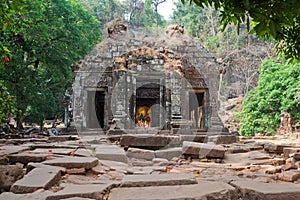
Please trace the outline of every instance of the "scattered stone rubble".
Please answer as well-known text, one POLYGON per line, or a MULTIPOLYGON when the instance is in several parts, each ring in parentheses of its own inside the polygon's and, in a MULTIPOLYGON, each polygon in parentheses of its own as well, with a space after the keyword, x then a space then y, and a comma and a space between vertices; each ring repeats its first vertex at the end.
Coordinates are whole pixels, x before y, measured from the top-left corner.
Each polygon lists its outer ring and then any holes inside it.
POLYGON ((47 200, 70 199, 137 200, 145 199, 150 200, 159 199, 163 200, 178 199, 230 199, 234 200, 271 199, 300 199, 300 146, 298 140, 289 139, 281 135, 273 137, 247 138, 229 135, 170 135, 150 134, 112 135, 97 135, 83 136, 74 141, 75 135, 68 140, 63 138, 25 139, 0 140, 0 187, 1 191, 0 200, 15 199, 43 199, 47 200))

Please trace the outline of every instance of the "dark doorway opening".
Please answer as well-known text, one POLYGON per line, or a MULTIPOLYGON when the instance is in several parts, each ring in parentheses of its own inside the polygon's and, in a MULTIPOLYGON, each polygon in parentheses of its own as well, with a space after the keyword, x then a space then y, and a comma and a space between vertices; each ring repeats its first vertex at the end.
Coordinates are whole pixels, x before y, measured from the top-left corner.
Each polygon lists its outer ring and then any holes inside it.
POLYGON ((136 92, 136 105, 135 122, 137 126, 142 127, 159 127, 160 125, 160 106, 158 106, 160 103, 160 85, 156 84, 147 84, 140 87, 138 88, 136 92))
POLYGON ((199 129, 203 128, 204 126, 203 114, 204 102, 204 92, 198 93, 189 92, 189 120, 193 121, 192 122, 192 128, 199 129))
POLYGON ((87 120, 87 124, 88 128, 104 128, 105 108, 105 92, 103 91, 89 91, 88 94, 88 107, 87 120))
POLYGON ((104 116, 105 116, 104 114, 105 110, 104 105, 105 107, 105 92, 101 91, 96 91, 95 98, 95 106, 96 114, 98 122, 98 123, 102 129, 103 127, 104 129, 104 116))

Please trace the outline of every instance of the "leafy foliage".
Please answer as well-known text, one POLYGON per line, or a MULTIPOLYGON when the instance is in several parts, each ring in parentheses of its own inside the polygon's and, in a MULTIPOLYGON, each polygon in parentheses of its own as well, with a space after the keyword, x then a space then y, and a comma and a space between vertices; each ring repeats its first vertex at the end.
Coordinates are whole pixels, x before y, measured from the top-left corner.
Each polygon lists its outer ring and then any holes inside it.
POLYGON ((256 133, 271 134, 275 132, 279 125, 280 119, 280 112, 284 109, 291 113, 294 119, 300 119, 300 102, 297 96, 300 90, 300 62, 286 63, 281 64, 273 60, 268 60, 262 63, 258 85, 256 89, 249 92, 247 97, 243 103, 243 110, 238 116, 240 119, 240 132, 244 135, 253 135, 256 133))
POLYGON ((12 56, 9 62, 0 71, 0 79, 3 80, 11 93, 16 96, 16 105, 19 111, 19 119, 23 118, 30 122, 36 122, 41 124, 44 119, 58 114, 61 109, 61 103, 66 87, 68 87, 72 81, 71 66, 88 53, 94 45, 100 41, 101 37, 101 31, 99 21, 85 10, 77 1, 71 0, 50 0, 46 1, 38 0, 31 0, 26 2, 28 3, 28 12, 24 13, 22 22, 15 25, 15 29, 18 33, 8 32, 4 36, 7 46, 11 51, 12 56))
POLYGON ((16 111, 15 104, 15 97, 10 95, 10 94, 5 86, 4 87, 3 81, 0 81, 0 108, 1 106, 0 113, 0 124, 3 118, 6 118, 10 116, 10 114, 16 113, 14 112, 16 111))
MULTIPOLYGON (((0 55, 1 61, 6 59, 10 57, 10 53, 9 49, 2 43, 6 43, 4 41, 3 35, 7 32, 16 32, 16 30, 14 27, 15 24, 22 19, 22 15, 25 11, 26 5, 24 1, 25 0, 17 0, 13 1, 3 0, 0 4, 0 28, 1 26, 0 33, 0 55)), ((3 62, 0 62, 0 67, 3 66, 3 62)))
MULTIPOLYGON (((87 10, 101 22, 102 26, 103 26, 107 23, 115 19, 123 17, 124 14, 126 9, 128 9, 127 7, 122 4, 119 0, 78 0, 87 10)), ((123 2, 128 2, 126 1, 125 1, 123 2)))
POLYGON ((200 7, 202 7, 210 5, 215 7, 215 9, 220 10, 220 15, 224 30, 228 24, 232 23, 238 26, 238 32, 240 25, 246 22, 249 30, 250 28, 250 21, 253 21, 251 33, 255 33, 259 36, 267 38, 272 37, 277 41, 277 52, 289 59, 294 58, 300 60, 300 14, 299 16, 300 5, 297 0, 267 0, 263 1, 251 0, 245 0, 241 1, 233 0, 181 0, 182 3, 193 2, 200 7))

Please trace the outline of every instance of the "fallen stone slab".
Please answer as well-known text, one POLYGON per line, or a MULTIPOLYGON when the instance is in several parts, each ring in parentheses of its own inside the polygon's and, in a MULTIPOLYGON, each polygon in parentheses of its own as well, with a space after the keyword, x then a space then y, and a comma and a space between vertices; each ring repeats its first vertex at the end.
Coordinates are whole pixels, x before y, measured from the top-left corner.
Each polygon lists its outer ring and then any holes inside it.
POLYGON ((160 174, 140 175, 125 175, 121 183, 121 187, 138 187, 157 186, 161 186, 180 185, 197 184, 197 182, 194 175, 190 174, 160 174))
MULTIPOLYGON (((114 161, 106 160, 100 160, 99 163, 103 165, 107 169, 103 168, 103 170, 109 171, 110 170, 119 171, 126 172, 128 167, 130 166, 126 163, 114 161)), ((95 170, 96 171, 97 171, 96 167, 95 170)))
POLYGON ((138 167, 137 166, 133 167, 127 168, 127 174, 142 175, 148 174, 152 174, 154 172, 158 173, 162 172, 166 172, 167 171, 167 167, 165 166, 152 166, 138 167))
POLYGON ((121 146, 134 147, 147 147, 147 149, 157 150, 158 149, 166 146, 173 142, 171 141, 174 140, 178 140, 179 137, 177 136, 158 135, 142 134, 128 135, 122 135, 120 140, 120 144, 121 146))
POLYGON ((273 153, 281 154, 283 153, 283 149, 291 146, 287 145, 281 144, 267 143, 265 143, 267 144, 264 144, 264 150, 268 152, 273 153))
POLYGON ((79 139, 78 135, 62 135, 58 136, 50 136, 48 139, 49 141, 54 142, 62 142, 72 140, 79 140, 79 139))
POLYGON ((0 195, 0 200, 45 200, 47 197, 48 196, 54 192, 48 191, 44 191, 42 192, 36 192, 28 194, 17 194, 10 192, 5 192, 1 194, 0 195))
POLYGON ((0 165, 0 193, 6 191, 8 191, 15 182, 23 177, 23 165, 21 164, 17 164, 15 165, 0 165))
POLYGON ((224 158, 225 150, 226 149, 222 146, 213 144, 200 143, 190 142, 184 141, 183 143, 182 150, 182 154, 186 156, 190 156, 196 158, 205 158, 203 157, 212 158, 224 158))
POLYGON ((247 145, 236 145, 234 144, 226 148, 226 154, 230 153, 234 154, 235 153, 242 153, 249 152, 251 150, 249 146, 247 145))
POLYGON ((295 160, 296 161, 300 161, 300 152, 296 152, 298 153, 295 153, 293 157, 295 160))
POLYGON ((90 149, 84 148, 80 148, 76 150, 74 155, 77 156, 86 157, 90 157, 95 156, 95 151, 90 149))
POLYGON ((65 155, 69 155, 74 151, 77 149, 73 148, 75 149, 71 148, 47 148, 45 149, 39 148, 32 150, 32 153, 41 154, 52 154, 65 155))
POLYGON ((273 164, 273 159, 272 161, 271 156, 266 153, 265 153, 258 151, 252 151, 244 153, 226 154, 224 161, 224 162, 230 164, 247 165, 251 165, 257 164, 255 165, 262 164, 273 164))
POLYGON ((90 198, 74 197, 69 198, 63 199, 66 200, 95 200, 90 198))
POLYGON ((103 199, 103 195, 110 189, 113 187, 117 186, 114 181, 110 184, 109 183, 105 184, 68 184, 61 190, 47 197, 46 200, 57 200, 75 197, 87 198, 96 199, 103 199))
POLYGON ((36 168, 31 171, 21 179, 14 183, 12 186, 10 191, 14 193, 31 193, 39 189, 48 189, 54 185, 57 184, 61 177, 61 169, 56 167, 47 167, 43 168, 36 168))
POLYGON ((1 146, 0 148, 1 152, 8 155, 10 154, 14 154, 19 153, 23 151, 29 150, 29 147, 19 146, 5 145, 7 146, 1 146))
POLYGON ((279 174, 279 179, 283 181, 292 182, 293 182, 299 179, 300 177, 300 171, 296 170, 288 170, 290 171, 281 172, 283 173, 279 174))
POLYGON ((25 152, 21 152, 23 153, 13 154, 9 155, 8 158, 11 164, 12 163, 16 163, 18 162, 26 165, 27 163, 32 162, 42 162, 46 160, 50 155, 48 154, 37 154, 25 152))
POLYGON ((170 160, 175 157, 178 157, 182 155, 182 147, 177 147, 173 148, 162 149, 155 151, 155 157, 158 158, 164 158, 170 160))
POLYGON ((216 144, 229 144, 236 143, 237 141, 237 137, 233 135, 216 135, 214 136, 209 136, 208 138, 208 142, 212 142, 216 144))
POLYGON ((208 139, 208 136, 204 135, 180 135, 180 140, 182 145, 183 141, 188 141, 202 143, 206 143, 208 139))
POLYGON ((142 149, 136 148, 129 148, 126 153, 127 157, 132 158, 148 160, 153 160, 151 159, 155 158, 155 154, 153 150, 142 149))
POLYGON ((48 165, 59 166, 67 168, 81 168, 90 169, 94 167, 98 164, 98 159, 93 157, 80 157, 64 156, 66 157, 56 158, 51 160, 47 160, 41 163, 48 165))
POLYGON ((36 168, 48 168, 46 167, 50 168, 54 168, 53 167, 61 170, 62 173, 66 173, 66 168, 62 167, 53 166, 49 165, 47 165, 40 163, 31 163, 31 162, 27 164, 26 168, 26 172, 28 173, 32 170, 36 168))
POLYGON ((186 199, 190 200, 211 199, 237 199, 235 192, 235 188, 227 184, 222 182, 202 181, 198 181, 198 184, 183 185, 169 186, 160 186, 140 187, 136 187, 124 188, 126 187, 112 189, 108 199, 111 200, 142 200, 140 199, 147 200, 181 200, 186 199))
POLYGON ((284 146, 283 151, 284 158, 288 158, 291 157, 291 154, 296 154, 294 153, 300 152, 300 147, 285 147, 284 146))
POLYGON ((281 200, 285 199, 292 200, 296 200, 300 199, 300 185, 289 183, 267 183, 256 181, 249 180, 245 181, 235 181, 231 182, 231 185, 235 186, 238 190, 241 196, 241 199, 246 200, 260 199, 265 200, 281 200))
POLYGON ((128 163, 128 159, 124 150, 124 149, 121 148, 117 146, 113 145, 96 145, 95 148, 95 156, 100 160, 109 160, 121 162, 128 163))

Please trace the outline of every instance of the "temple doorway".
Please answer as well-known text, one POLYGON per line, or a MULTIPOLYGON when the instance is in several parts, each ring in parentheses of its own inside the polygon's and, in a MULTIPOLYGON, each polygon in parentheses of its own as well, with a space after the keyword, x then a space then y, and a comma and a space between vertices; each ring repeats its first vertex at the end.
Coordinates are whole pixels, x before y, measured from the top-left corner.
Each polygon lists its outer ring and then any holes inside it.
POLYGON ((87 120, 87 127, 90 128, 104 128, 105 102, 105 92, 103 91, 88 91, 88 95, 87 120))
POLYGON ((200 129, 203 128, 204 124, 203 120, 204 112, 203 107, 204 109, 204 92, 194 93, 195 92, 190 92, 189 95, 189 120, 191 120, 192 124, 192 128, 196 129, 200 129))
POLYGON ((148 84, 141 87, 139 87, 136 91, 136 109, 135 118, 136 126, 139 127, 158 127, 160 124, 160 111, 159 106, 155 106, 160 104, 160 88, 158 84, 148 84))

